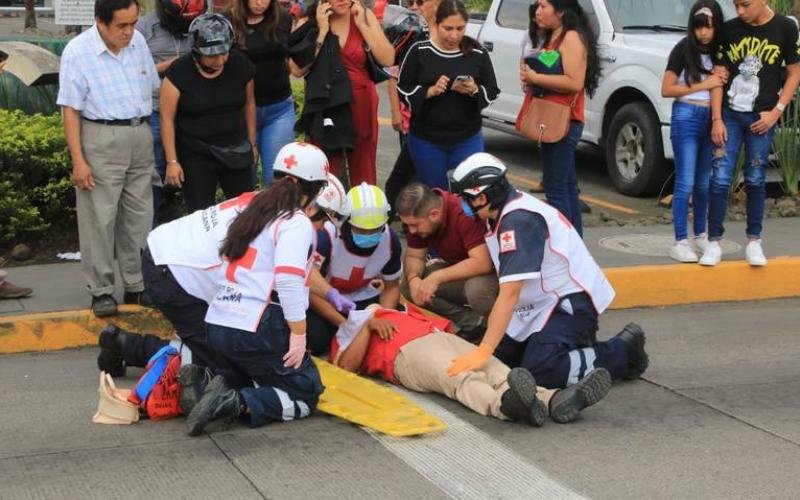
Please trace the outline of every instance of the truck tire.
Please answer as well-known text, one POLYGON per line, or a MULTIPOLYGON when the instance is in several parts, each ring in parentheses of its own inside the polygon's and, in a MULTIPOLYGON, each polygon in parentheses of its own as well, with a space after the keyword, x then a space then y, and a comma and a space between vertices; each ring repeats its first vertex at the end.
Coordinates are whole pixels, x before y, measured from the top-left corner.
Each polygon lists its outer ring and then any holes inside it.
POLYGON ((607 168, 612 182, 618 191, 629 196, 642 197, 658 193, 669 174, 664 156, 659 118, 647 102, 638 101, 622 106, 613 117, 610 123, 605 145, 607 168))

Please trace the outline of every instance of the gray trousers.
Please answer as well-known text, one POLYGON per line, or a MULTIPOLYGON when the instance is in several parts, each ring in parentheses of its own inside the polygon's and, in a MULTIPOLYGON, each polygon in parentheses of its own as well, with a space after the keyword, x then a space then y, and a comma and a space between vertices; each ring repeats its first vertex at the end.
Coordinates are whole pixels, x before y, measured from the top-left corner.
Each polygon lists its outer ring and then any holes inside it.
POLYGON ((114 258, 118 261, 125 292, 138 292, 144 290, 141 268, 141 252, 153 221, 153 207, 151 183, 154 171, 153 140, 149 125, 145 123, 136 127, 103 125, 81 119, 81 145, 84 157, 91 168, 95 185, 89 192, 76 188, 76 202, 82 270, 92 296, 113 294, 115 277, 114 258))
MULTIPOLYGON (((473 329, 479 326, 485 326, 486 320, 493 306, 499 291, 499 284, 496 274, 492 273, 466 279, 440 284, 435 296, 429 304, 416 304, 452 321, 459 331, 473 329)), ((445 268, 449 264, 442 262, 436 262, 425 267, 423 278, 440 269, 445 268)), ((401 293, 411 301, 411 296, 407 281, 404 276, 401 282, 401 293)))

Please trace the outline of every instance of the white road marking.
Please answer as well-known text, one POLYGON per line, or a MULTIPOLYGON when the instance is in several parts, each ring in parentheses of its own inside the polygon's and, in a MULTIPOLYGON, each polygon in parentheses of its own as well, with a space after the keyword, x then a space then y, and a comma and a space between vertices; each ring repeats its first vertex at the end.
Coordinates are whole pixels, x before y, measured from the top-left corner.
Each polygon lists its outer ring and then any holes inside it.
POLYGON ((434 484, 452 498, 481 500, 494 499, 545 499, 549 500, 586 498, 551 478, 541 470, 490 436, 424 396, 396 387, 395 388, 416 404, 445 422, 449 428, 439 435, 429 435, 416 438, 397 438, 378 433, 369 429, 364 429, 391 452, 434 484))

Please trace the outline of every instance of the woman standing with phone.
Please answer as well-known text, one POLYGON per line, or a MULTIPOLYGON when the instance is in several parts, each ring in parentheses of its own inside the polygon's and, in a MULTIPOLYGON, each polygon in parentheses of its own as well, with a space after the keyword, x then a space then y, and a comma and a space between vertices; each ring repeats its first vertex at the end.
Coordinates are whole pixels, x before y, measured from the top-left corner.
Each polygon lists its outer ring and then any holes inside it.
POLYGON ((531 52, 537 54, 529 60, 539 69, 534 69, 524 60, 520 68, 521 83, 535 96, 570 107, 570 127, 566 137, 555 143, 542 143, 541 148, 543 168, 543 180, 547 201, 561 212, 572 224, 582 237, 583 233, 581 210, 578 192, 575 159, 575 151, 583 131, 585 95, 593 96, 600 76, 600 68, 596 35, 591 28, 587 17, 577 0, 539 0, 532 7, 538 29, 531 29, 529 33, 531 52))
MULTIPOLYGON (((381 66, 390 66, 394 59, 394 49, 384 34, 379 21, 372 11, 364 7, 360 0, 334 0, 316 3, 308 8, 306 19, 318 29, 316 41, 317 50, 316 57, 328 36, 336 37, 338 44, 341 60, 347 72, 352 90, 351 111, 356 135, 354 148, 347 156, 350 184, 355 186, 365 182, 371 185, 377 184, 376 164, 378 133, 378 95, 368 70, 368 50, 372 53, 376 63, 381 66)), ((341 177, 342 158, 329 155, 332 172, 341 177)), ((306 76, 314 63, 302 68, 293 67, 294 76, 306 76)), ((304 19, 298 23, 294 30, 298 30, 307 23, 304 19)))
POLYGON ((429 186, 448 189, 446 173, 472 154, 484 150, 481 110, 490 104, 499 94, 494 71, 489 55, 475 40, 465 35, 468 13, 461 0, 443 0, 438 6, 431 31, 431 39, 417 44, 410 49, 403 63, 398 83, 398 91, 409 106, 411 113, 408 147, 420 181, 429 186))

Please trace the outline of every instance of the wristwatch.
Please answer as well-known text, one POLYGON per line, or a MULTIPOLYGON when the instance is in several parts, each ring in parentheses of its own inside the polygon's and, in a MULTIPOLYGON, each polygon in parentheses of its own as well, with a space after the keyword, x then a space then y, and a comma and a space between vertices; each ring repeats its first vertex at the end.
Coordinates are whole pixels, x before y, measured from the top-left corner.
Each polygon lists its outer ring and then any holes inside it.
POLYGON ((786 106, 783 104, 779 102, 775 105, 776 110, 777 108, 779 112, 782 113, 785 111, 786 106))

